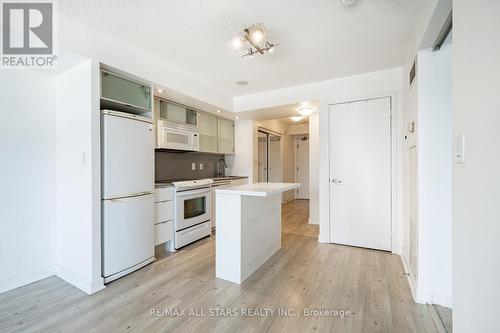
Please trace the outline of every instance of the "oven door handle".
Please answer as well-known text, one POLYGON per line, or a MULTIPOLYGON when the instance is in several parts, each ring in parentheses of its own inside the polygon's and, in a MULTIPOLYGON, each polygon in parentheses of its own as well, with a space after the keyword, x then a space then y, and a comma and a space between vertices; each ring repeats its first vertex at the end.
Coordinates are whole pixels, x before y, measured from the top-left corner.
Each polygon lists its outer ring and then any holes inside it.
POLYGON ((210 193, 211 192, 211 188, 205 188, 203 189, 192 191, 177 192, 176 195, 180 197, 193 195, 194 194, 210 193))

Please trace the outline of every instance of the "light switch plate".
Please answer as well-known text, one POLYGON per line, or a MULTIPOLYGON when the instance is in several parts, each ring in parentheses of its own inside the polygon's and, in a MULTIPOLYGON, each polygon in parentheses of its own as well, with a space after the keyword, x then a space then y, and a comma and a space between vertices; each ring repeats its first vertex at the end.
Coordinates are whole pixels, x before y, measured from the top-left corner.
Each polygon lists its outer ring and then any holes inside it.
POLYGON ((196 170, 196 163, 192 163, 192 169, 193 171, 196 170))

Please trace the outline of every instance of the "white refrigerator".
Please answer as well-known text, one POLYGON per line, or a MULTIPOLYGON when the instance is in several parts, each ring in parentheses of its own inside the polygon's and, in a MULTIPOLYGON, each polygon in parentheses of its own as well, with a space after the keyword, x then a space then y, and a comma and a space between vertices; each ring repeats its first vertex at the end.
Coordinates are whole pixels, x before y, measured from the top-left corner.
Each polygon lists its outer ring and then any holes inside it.
POLYGON ((101 136, 102 172, 102 274, 106 283, 121 277, 146 265, 154 260, 154 140, 153 123, 151 119, 122 112, 107 110, 102 110, 101 136))

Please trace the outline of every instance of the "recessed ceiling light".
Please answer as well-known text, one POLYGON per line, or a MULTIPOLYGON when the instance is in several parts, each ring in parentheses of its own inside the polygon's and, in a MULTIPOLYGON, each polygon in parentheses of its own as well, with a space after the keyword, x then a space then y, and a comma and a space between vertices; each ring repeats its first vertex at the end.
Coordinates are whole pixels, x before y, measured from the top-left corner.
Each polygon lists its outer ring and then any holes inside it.
POLYGON ((157 89, 157 92, 162 93, 164 91, 161 89, 157 89))
POLYGON ((244 86, 249 85, 249 81, 243 80, 239 80, 241 81, 236 81, 236 84, 242 86, 244 86))
POLYGON ((340 0, 343 5, 347 7, 350 6, 354 5, 356 2, 356 0, 340 0))
POLYGON ((295 122, 297 122, 303 119, 303 117, 301 116, 293 116, 289 118, 291 119, 295 122))
POLYGON ((312 114, 313 112, 314 114, 314 109, 311 107, 302 107, 298 109, 299 114, 301 114, 303 116, 308 116, 312 114))

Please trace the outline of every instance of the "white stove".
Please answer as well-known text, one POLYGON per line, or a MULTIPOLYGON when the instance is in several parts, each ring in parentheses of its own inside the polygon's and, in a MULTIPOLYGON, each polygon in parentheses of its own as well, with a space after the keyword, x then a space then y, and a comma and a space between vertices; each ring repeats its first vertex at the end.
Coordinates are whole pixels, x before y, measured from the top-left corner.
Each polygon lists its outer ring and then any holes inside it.
POLYGON ((213 179, 202 179, 198 180, 176 181, 171 182, 175 189, 175 216, 174 220, 175 232, 175 249, 178 249, 195 241, 208 236, 211 234, 212 204, 211 186, 213 183, 213 179))
POLYGON ((199 188, 204 187, 209 187, 214 183, 213 179, 207 178, 209 179, 189 180, 177 181, 173 181, 172 184, 175 188, 178 191, 182 191, 186 190, 199 188))

